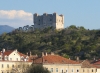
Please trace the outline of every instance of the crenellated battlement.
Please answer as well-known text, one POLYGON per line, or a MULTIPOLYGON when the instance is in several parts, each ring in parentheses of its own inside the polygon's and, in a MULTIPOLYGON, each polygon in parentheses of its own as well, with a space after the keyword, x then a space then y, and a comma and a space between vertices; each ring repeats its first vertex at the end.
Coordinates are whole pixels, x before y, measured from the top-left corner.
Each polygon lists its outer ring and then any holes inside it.
POLYGON ((51 26, 56 29, 63 29, 64 27, 64 17, 61 13, 61 15, 56 14, 58 13, 49 14, 45 13, 42 15, 38 15, 36 12, 33 16, 33 21, 35 30, 36 29, 42 29, 47 27, 51 27, 51 26))

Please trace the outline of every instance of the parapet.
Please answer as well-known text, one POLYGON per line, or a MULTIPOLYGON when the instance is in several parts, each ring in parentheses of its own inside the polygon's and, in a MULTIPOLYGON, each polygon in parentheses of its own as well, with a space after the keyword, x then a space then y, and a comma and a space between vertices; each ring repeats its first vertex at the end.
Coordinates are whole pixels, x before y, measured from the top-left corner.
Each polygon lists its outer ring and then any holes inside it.
POLYGON ((37 12, 36 14, 35 12, 34 16, 38 16, 37 12))
POLYGON ((43 13, 43 15, 47 15, 47 13, 43 13))

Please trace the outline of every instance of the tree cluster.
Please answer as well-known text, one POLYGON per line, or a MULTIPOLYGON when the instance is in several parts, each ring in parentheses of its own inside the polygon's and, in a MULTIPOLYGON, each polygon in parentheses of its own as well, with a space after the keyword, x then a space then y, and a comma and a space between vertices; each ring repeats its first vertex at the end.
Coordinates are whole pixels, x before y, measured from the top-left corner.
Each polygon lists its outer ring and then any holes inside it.
POLYGON ((73 59, 75 59, 78 55, 80 58, 81 59, 93 59, 94 57, 96 58, 100 58, 100 30, 92 30, 86 29, 83 27, 77 27, 74 25, 72 25, 62 30, 56 30, 51 28, 53 27, 49 27, 42 30, 38 30, 38 29, 34 31, 27 32, 17 31, 16 30, 10 33, 5 33, 0 36, 0 49, 4 48, 9 49, 18 49, 18 51, 25 53, 28 51, 31 51, 33 55, 34 54, 38 54, 41 55, 39 54, 43 51, 49 52, 47 53, 54 52, 67 58, 69 58, 69 57, 73 59))

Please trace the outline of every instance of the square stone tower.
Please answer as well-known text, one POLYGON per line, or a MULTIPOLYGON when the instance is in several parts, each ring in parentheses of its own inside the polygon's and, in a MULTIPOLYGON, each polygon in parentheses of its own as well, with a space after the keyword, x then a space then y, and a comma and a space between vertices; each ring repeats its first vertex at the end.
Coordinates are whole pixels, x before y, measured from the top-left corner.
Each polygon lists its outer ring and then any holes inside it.
POLYGON ((33 16, 34 29, 41 29, 49 27, 51 27, 51 26, 55 29, 64 29, 64 16, 62 15, 58 15, 57 13, 49 14, 45 13, 42 15, 38 15, 36 12, 33 16))

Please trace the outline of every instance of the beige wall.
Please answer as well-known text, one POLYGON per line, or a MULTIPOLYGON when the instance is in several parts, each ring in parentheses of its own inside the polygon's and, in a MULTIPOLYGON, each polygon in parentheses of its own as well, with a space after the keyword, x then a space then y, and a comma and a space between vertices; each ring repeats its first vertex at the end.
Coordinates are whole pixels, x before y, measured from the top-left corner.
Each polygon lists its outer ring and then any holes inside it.
POLYGON ((81 67, 78 63, 78 65, 76 65, 68 64, 70 65, 66 64, 54 64, 48 65, 50 64, 44 64, 43 66, 47 68, 48 68, 48 69, 50 72, 52 68, 53 70, 53 72, 51 73, 62 73, 62 69, 63 71, 63 73, 76 73, 80 73, 81 67), (56 72, 56 69, 58 69, 58 72, 56 72), (79 72, 76 71, 79 70, 79 72), (73 72, 72 71, 73 69, 73 72))
POLYGON ((100 69, 97 70, 97 72, 96 72, 96 68, 81 68, 81 65, 77 64, 79 65, 75 64, 77 65, 73 64, 54 64, 48 65, 50 64, 44 64, 43 66, 49 70, 50 72, 52 68, 53 70, 53 72, 51 73, 62 73, 62 69, 63 71, 63 73, 96 73, 100 73, 100 69), (56 72, 56 69, 58 69, 58 72, 56 72), (66 71, 67 69, 67 72, 66 71), (73 72, 72 71, 73 69, 73 72), (83 70, 84 70, 84 71, 83 72, 83 70))
MULTIPOLYGON (((31 63, 33 62, 19 62, 7 61, 0 61, 0 73, 5 72, 3 73, 11 72, 11 70, 16 68, 16 66, 17 68, 19 64, 20 67, 24 64, 29 65, 33 64, 31 63), (14 67, 13 68, 13 66, 14 66, 14 67)), ((20 68, 20 69, 21 69, 22 68, 20 68)))
POLYGON ((9 55, 8 60, 11 61, 20 61, 20 55, 15 51, 14 51, 9 55))
POLYGON ((81 73, 96 73, 96 68, 81 68, 81 73))
POLYGON ((97 72, 95 73, 100 73, 100 68, 97 68, 97 72))

